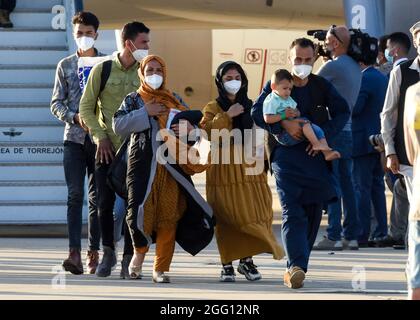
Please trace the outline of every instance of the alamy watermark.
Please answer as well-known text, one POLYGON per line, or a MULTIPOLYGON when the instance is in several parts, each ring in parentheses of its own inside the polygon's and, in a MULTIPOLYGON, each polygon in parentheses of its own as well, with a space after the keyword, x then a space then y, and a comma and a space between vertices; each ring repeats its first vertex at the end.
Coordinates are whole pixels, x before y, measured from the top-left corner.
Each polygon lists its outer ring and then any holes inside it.
POLYGON ((66 28, 66 11, 64 6, 60 5, 56 5, 52 7, 52 11, 51 12, 56 15, 52 18, 51 25, 54 30, 65 30, 66 28))
POLYGON ((54 276, 53 277, 51 280, 51 288, 55 290, 62 290, 66 289, 66 276, 65 271, 64 271, 62 266, 60 265, 56 265, 52 267, 52 271, 51 271, 54 276))
POLYGON ((156 139, 160 144, 157 150, 157 160, 159 164, 178 164, 182 165, 191 164, 213 165, 224 164, 245 164, 245 175, 258 175, 264 172, 264 154, 265 130, 258 128, 240 130, 236 128, 231 130, 225 129, 212 129, 209 136, 205 130, 196 128, 187 133, 187 124, 181 120, 179 127, 179 143, 175 143, 176 136, 172 130, 164 129, 159 130, 156 139))
POLYGON ((355 265, 357 266, 353 266, 352 271, 353 276, 352 279, 352 287, 354 291, 358 291, 358 292, 367 290, 366 289, 366 271, 364 266, 360 265, 355 265))
POLYGON ((360 29, 365 30, 366 28, 366 8, 362 5, 356 5, 352 7, 351 13, 354 15, 351 22, 351 27, 355 29, 360 29))

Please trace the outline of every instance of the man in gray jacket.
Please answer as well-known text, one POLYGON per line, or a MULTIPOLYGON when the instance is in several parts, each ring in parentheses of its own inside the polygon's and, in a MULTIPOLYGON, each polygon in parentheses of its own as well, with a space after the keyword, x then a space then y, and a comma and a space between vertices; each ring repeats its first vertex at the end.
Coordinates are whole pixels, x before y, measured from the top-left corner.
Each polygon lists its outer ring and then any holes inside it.
POLYGON ((88 188, 89 196, 88 243, 87 262, 87 270, 89 274, 94 274, 98 265, 99 257, 98 253, 100 240, 100 231, 96 203, 96 190, 94 177, 95 157, 96 148, 90 137, 86 126, 79 116, 79 104, 82 94, 82 90, 80 86, 78 72, 78 57, 87 57, 104 56, 93 47, 94 42, 98 35, 99 22, 96 16, 88 12, 79 12, 73 18, 74 37, 79 49, 76 53, 60 61, 57 66, 55 81, 51 104, 51 113, 66 124, 64 135, 64 150, 63 161, 66 181, 68 189, 67 218, 69 241, 69 257, 63 261, 64 269, 74 274, 84 274, 81 256, 82 213, 84 198, 84 187, 86 171, 88 175, 89 184, 88 188))

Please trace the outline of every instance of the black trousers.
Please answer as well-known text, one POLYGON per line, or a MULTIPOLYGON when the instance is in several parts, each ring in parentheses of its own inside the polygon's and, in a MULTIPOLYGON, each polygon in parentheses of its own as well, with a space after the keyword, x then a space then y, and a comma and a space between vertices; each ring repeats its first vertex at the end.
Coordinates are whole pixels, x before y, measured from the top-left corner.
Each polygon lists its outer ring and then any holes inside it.
POLYGON ((5 10, 9 12, 12 12, 15 8, 16 4, 16 0, 0 0, 0 9, 5 10))
POLYGON ((107 182, 107 174, 110 164, 96 162, 95 167, 95 176, 97 191, 97 201, 98 213, 100 224, 102 238, 102 242, 103 246, 108 246, 115 250, 114 239, 114 219, 113 212, 115 200, 115 195, 114 191, 110 188, 107 182))
POLYGON ((141 231, 137 228, 138 209, 143 199, 147 186, 150 173, 149 169, 152 158, 152 152, 151 139, 146 139, 145 143, 141 148, 139 143, 140 135, 136 133, 133 141, 127 163, 127 176, 126 181, 128 197, 127 202, 127 213, 126 220, 131 237, 133 246, 135 248, 143 247, 148 245, 148 241, 141 231))
POLYGON ((129 227, 127 222, 125 220, 124 222, 123 232, 124 234, 124 246, 123 255, 133 255, 134 253, 134 249, 131 236, 129 227))
POLYGON ((67 220, 69 239, 69 247, 74 248, 81 249, 82 219, 82 214, 84 198, 84 188, 86 174, 88 177, 88 243, 89 250, 99 250, 100 238, 100 230, 97 211, 97 202, 95 181, 94 177, 95 165, 95 156, 96 148, 87 135, 84 145, 68 141, 64 141, 64 149, 63 162, 66 182, 68 189, 67 212, 67 220))

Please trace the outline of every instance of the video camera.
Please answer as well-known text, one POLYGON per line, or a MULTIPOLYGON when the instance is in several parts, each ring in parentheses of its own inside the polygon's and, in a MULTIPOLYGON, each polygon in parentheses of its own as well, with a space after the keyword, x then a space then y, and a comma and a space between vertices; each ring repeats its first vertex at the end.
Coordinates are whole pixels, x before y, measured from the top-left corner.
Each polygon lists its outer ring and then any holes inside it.
MULTIPOLYGON (((347 54, 351 57, 357 62, 367 62, 376 59, 378 52, 378 42, 376 38, 370 37, 368 33, 364 33, 359 29, 349 29, 350 35, 350 43, 349 48, 347 54)), ((330 53, 326 49, 325 42, 328 30, 321 30, 308 30, 306 35, 312 36, 323 43, 318 45, 318 53, 320 56, 330 58, 330 53)), ((332 26, 333 28, 336 26, 332 26)))
POLYGON ((383 139, 381 134, 375 134, 377 135, 373 135, 369 136, 369 141, 370 143, 374 148, 376 150, 379 152, 383 152, 385 150, 384 143, 383 139))

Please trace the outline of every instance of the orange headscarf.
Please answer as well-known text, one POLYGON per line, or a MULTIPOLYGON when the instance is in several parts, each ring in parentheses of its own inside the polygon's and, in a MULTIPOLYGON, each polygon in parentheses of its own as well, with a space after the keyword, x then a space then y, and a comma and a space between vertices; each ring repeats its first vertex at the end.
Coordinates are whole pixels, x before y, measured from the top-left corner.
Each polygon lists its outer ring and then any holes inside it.
POLYGON ((167 77, 167 72, 166 65, 163 59, 156 55, 149 55, 143 59, 140 66, 140 73, 141 85, 138 91, 142 99, 145 103, 154 102, 163 104, 167 108, 167 112, 163 115, 158 117, 158 120, 160 128, 165 128, 169 113, 170 109, 177 109, 182 111, 189 110, 184 106, 183 106, 169 90, 165 88, 167 77), (147 64, 153 60, 157 61, 162 67, 163 75, 162 74, 163 80, 162 84, 160 88, 155 90, 148 85, 145 80, 145 69, 147 64))
MULTIPOLYGON (((159 127, 165 130, 169 112, 171 108, 177 109, 182 111, 189 110, 181 104, 169 90, 165 88, 167 76, 166 64, 163 59, 155 55, 149 55, 142 60, 140 67, 140 75, 141 85, 138 92, 145 103, 149 103, 151 102, 163 104, 166 108, 167 112, 165 114, 158 116, 159 127), (147 64, 153 60, 159 62, 162 67, 163 75, 163 81, 160 88, 155 90, 148 85, 145 81, 145 69, 147 64)), ((188 157, 190 146, 183 143, 177 138, 171 135, 167 135, 165 142, 167 144, 169 151, 178 162, 178 159, 188 159, 186 164, 179 164, 185 173, 191 175, 202 172, 208 168, 210 164, 201 164, 191 163, 188 157)), ((196 151, 196 155, 198 155, 198 151, 196 151)))

